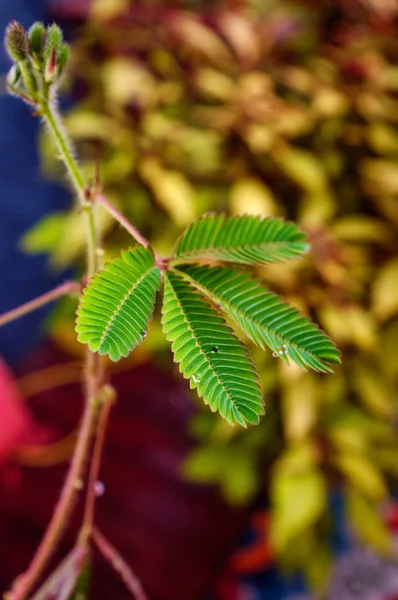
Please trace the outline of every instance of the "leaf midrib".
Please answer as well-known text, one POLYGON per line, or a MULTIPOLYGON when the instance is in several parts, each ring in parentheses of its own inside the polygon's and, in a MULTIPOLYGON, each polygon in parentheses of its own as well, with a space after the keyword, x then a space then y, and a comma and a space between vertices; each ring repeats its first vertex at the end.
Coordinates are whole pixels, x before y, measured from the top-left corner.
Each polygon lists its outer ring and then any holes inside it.
POLYGON ((241 244, 234 246, 231 245, 225 246, 226 245, 205 247, 205 248, 194 249, 188 252, 186 250, 183 254, 179 254, 172 257, 174 259, 184 259, 196 256, 206 252, 213 251, 227 251, 231 249, 237 249, 256 248, 260 249, 264 246, 275 246, 302 243, 298 241, 284 241, 282 240, 277 242, 270 242, 248 243, 241 244))
POLYGON ((282 344, 287 343, 294 347, 297 350, 304 352, 313 358, 323 363, 324 361, 315 354, 299 345, 295 342, 291 342, 289 339, 285 338, 279 333, 276 332, 266 325, 263 324, 253 317, 243 312, 240 308, 233 306, 231 302, 213 292, 197 281, 187 273, 183 272, 183 276, 185 277, 206 296, 210 297, 213 302, 223 302, 230 307, 232 306, 234 311, 238 313, 243 318, 247 318, 259 328, 263 327, 269 331, 273 335, 277 336, 280 340, 282 344))
POLYGON ((100 339, 99 349, 105 341, 109 332, 110 328, 130 296, 134 291, 150 274, 156 267, 152 265, 135 283, 129 290, 125 295, 122 300, 117 307, 110 318, 100 339))
POLYGON ((172 283, 169 277, 169 281, 175 297, 176 301, 180 308, 182 312, 184 320, 192 334, 194 338, 196 344, 199 349, 199 352, 203 355, 205 360, 209 365, 212 371, 216 376, 222 387, 237 411, 244 418, 240 410, 231 394, 225 384, 221 376, 210 360, 208 356, 201 346, 199 342, 198 338, 189 321, 186 316, 185 312, 176 292, 172 283))

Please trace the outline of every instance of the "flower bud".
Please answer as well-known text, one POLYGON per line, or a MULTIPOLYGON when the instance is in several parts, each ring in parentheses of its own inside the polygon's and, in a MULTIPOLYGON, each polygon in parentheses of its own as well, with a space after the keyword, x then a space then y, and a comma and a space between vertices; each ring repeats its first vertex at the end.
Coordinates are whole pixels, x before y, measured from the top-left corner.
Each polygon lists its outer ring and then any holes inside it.
POLYGON ((47 28, 46 35, 44 51, 44 58, 47 63, 49 60, 54 49, 57 56, 62 50, 63 44, 63 35, 61 29, 55 24, 53 24, 47 28))
POLYGON ((43 48, 43 40, 45 32, 45 25, 41 22, 36 22, 29 28, 28 35, 31 47, 34 53, 40 55, 43 48))
POLYGON ((70 49, 69 45, 65 44, 63 44, 61 50, 58 54, 57 59, 57 64, 60 74, 64 70, 68 63, 70 58, 70 49))
POLYGON ((56 50, 57 49, 53 48, 45 66, 45 74, 44 72, 45 80, 49 83, 50 83, 55 80, 56 72, 56 50))
POLYGON ((30 49, 27 33, 21 24, 14 20, 7 26, 5 34, 5 47, 10 57, 17 62, 22 61, 28 58, 30 49))

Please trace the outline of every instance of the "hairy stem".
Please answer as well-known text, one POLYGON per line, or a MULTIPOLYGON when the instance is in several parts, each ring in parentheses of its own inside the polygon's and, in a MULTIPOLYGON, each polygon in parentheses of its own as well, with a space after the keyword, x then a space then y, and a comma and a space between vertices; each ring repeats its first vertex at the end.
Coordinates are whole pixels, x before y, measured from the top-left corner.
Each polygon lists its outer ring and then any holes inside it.
POLYGON ((99 550, 106 560, 120 576, 126 587, 135 600, 148 600, 146 595, 138 578, 117 550, 102 534, 96 527, 92 534, 93 539, 99 550))
MULTIPOLYGON (((10 596, 11 600, 26 600, 48 562, 59 542, 69 515, 73 507, 75 498, 80 488, 88 455, 90 451, 92 435, 95 427, 98 408, 97 394, 102 378, 102 367, 100 357, 88 351, 87 355, 85 375, 86 390, 85 409, 71 463, 63 489, 52 517, 42 540, 27 570, 15 583, 10 596)), ((86 188, 85 182, 76 160, 69 140, 57 110, 55 101, 51 102, 45 99, 39 104, 38 111, 42 116, 58 148, 61 159, 64 163, 82 207, 86 226, 87 254, 87 280, 89 281, 96 271, 100 263, 99 240, 94 212, 95 208, 91 202, 87 201, 85 192, 86 188)))
POLYGON ((57 110, 52 102, 44 101, 39 109, 42 116, 47 125, 50 132, 55 141, 59 151, 61 159, 65 166, 74 188, 83 204, 84 204, 84 197, 85 181, 72 151, 71 144, 65 131, 60 117, 57 110))
POLYGON ((27 302, 20 306, 0 315, 0 327, 9 323, 42 307, 62 296, 67 294, 76 295, 80 294, 80 286, 78 282, 72 281, 68 281, 32 300, 27 302))

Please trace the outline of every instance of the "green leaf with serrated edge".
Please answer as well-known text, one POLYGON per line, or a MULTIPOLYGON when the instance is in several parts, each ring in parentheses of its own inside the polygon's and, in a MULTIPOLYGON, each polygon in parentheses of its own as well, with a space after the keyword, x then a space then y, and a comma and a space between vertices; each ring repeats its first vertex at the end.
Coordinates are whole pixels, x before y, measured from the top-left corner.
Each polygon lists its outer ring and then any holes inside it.
POLYGON ((222 215, 212 215, 203 217, 188 227, 178 239, 171 258, 180 261, 194 261, 202 259, 219 260, 244 264, 261 264, 286 260, 298 257, 308 250, 305 234, 294 223, 286 222, 280 218, 263 218, 249 215, 229 217, 222 215))
POLYGON ((332 341, 313 323, 296 309, 286 303, 276 294, 266 291, 259 281, 253 278, 247 273, 224 267, 213 267, 193 265, 181 265, 176 268, 223 310, 237 323, 249 338, 263 349, 267 346, 278 356, 287 362, 290 359, 302 368, 310 368, 316 371, 325 372, 333 371, 327 363, 340 363, 340 354, 332 341))
POLYGON ((121 258, 116 258, 107 264, 104 269, 95 275, 88 286, 84 291, 77 313, 76 330, 78 334, 78 340, 82 343, 88 343, 92 351, 103 355, 107 354, 114 361, 127 356, 145 337, 147 326, 153 311, 155 296, 160 284, 160 269, 156 265, 152 249, 138 245, 122 252, 121 258))
POLYGON ((198 393, 210 407, 213 412, 218 411, 231 424, 238 423, 246 427, 246 422, 254 424, 258 423, 260 414, 263 414, 263 402, 256 372, 245 347, 228 326, 222 317, 208 304, 203 296, 173 270, 165 274, 165 282, 164 301, 162 311, 162 324, 167 338, 172 344, 175 361, 179 363, 183 376, 190 379, 191 388, 196 388, 198 393))

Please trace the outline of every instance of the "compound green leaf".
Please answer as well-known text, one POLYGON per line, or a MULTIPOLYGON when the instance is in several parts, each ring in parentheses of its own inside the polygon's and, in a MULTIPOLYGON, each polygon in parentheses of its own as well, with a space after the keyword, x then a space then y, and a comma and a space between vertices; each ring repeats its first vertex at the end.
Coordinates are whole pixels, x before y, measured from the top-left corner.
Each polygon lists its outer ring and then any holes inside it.
POLYGON ((77 313, 76 330, 78 334, 78 340, 82 343, 88 343, 91 350, 102 355, 108 355, 114 361, 118 361, 121 357, 125 357, 142 341, 145 336, 148 324, 151 317, 156 293, 160 285, 160 269, 156 265, 152 249, 138 245, 123 252, 121 258, 117 258, 108 263, 102 271, 95 275, 88 286, 84 291, 77 313))
POLYGON ((201 293, 174 271, 170 271, 165 274, 164 304, 162 310, 162 324, 167 338, 172 344, 175 361, 179 363, 183 376, 190 379, 191 388, 196 388, 198 393, 210 407, 213 412, 218 411, 230 424, 239 423, 245 427, 246 422, 253 424, 259 423, 259 414, 263 414, 263 402, 256 372, 243 343, 237 338, 221 316, 209 305, 201 293))
POLYGON ((305 234, 294 223, 286 222, 280 218, 263 218, 249 215, 229 217, 222 215, 209 215, 202 218, 189 226, 177 241, 173 254, 173 259, 180 261, 195 261, 203 259, 218 260, 244 264, 263 264, 269 262, 274 262, 296 258, 308 250, 305 234))
POLYGON ((241 328, 249 338, 263 349, 266 345, 278 356, 288 363, 290 359, 302 368, 310 368, 316 371, 325 372, 332 371, 328 363, 340 363, 340 355, 332 341, 313 323, 296 309, 286 303, 276 294, 266 291, 259 281, 244 272, 224 267, 213 267, 193 265, 182 265, 177 268, 206 295, 226 312, 241 328))

